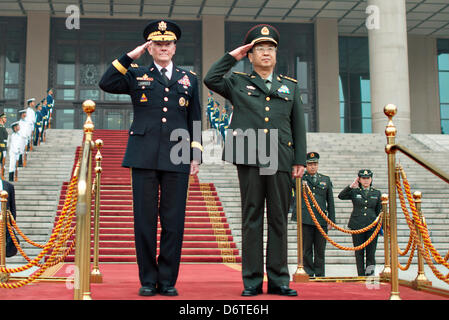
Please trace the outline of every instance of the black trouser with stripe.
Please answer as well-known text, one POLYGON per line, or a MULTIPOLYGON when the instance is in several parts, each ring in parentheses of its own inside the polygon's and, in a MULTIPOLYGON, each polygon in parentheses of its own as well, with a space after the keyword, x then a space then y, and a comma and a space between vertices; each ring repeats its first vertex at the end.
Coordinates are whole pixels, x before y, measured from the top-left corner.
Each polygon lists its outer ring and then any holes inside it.
POLYGON ((185 210, 189 177, 188 173, 173 172, 132 168, 134 227, 137 261, 139 269, 139 278, 142 286, 157 285, 174 286, 178 276, 184 230, 185 210), (157 258, 157 234, 158 216, 160 217, 161 231, 159 256, 157 258), (160 205, 158 202, 160 189, 160 205))
POLYGON ((289 276, 287 256, 287 218, 291 197, 291 172, 278 172, 272 175, 259 175, 259 167, 237 165, 242 207, 242 275, 245 288, 250 287, 262 288, 264 273, 263 234, 265 200, 267 205, 267 213, 268 235, 266 250, 266 268, 269 287, 277 287, 289 284, 289 276))

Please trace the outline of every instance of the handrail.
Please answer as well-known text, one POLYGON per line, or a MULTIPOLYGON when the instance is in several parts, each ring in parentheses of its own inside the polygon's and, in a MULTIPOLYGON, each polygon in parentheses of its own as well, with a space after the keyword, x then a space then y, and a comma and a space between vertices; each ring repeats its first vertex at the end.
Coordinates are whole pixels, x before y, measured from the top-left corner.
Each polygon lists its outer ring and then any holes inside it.
POLYGON ((404 146, 396 143, 396 144, 387 145, 386 148, 386 152, 389 153, 400 151, 411 159, 413 160, 423 167, 431 172, 435 175, 440 178, 447 183, 449 183, 449 174, 445 172, 439 168, 408 149, 404 146))
POLYGON ((78 186, 78 201, 76 211, 76 228, 75 275, 74 300, 91 300, 90 285, 90 251, 91 211, 92 189, 92 155, 93 145, 92 138, 94 127, 91 116, 94 111, 96 106, 94 101, 90 100, 85 100, 82 105, 84 111, 87 115, 86 121, 83 128, 84 132, 84 139, 78 186))

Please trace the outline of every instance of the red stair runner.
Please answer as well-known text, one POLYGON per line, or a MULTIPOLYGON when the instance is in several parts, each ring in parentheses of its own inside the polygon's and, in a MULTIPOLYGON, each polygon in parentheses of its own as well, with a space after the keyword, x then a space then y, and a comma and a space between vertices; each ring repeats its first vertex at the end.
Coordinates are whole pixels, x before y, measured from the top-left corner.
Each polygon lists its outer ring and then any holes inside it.
MULTIPOLYGON (((100 150, 103 157, 102 163, 100 215, 99 258, 100 262, 136 262, 134 239, 131 178, 129 169, 121 167, 122 161, 126 146, 128 135, 127 131, 119 130, 97 130, 94 134, 94 141, 101 138, 105 144, 100 150)), ((184 238, 182 251, 181 262, 200 263, 229 263, 242 262, 235 244, 222 206, 213 183, 200 183, 197 176, 191 176, 186 211, 184 238)), ((65 182, 62 188, 56 220, 63 206, 69 182, 65 182)), ((66 261, 74 261, 74 254, 67 256, 66 261)), ((160 226, 158 226, 158 242, 160 235, 160 226)), ((78 159, 79 151, 78 147, 75 163, 78 159)), ((93 233, 93 213, 92 215, 92 235, 93 233)), ((95 159, 93 159, 93 169, 95 166, 95 159)), ((95 158, 96 150, 92 156, 95 158)), ((94 198, 91 202, 94 206, 94 198)))

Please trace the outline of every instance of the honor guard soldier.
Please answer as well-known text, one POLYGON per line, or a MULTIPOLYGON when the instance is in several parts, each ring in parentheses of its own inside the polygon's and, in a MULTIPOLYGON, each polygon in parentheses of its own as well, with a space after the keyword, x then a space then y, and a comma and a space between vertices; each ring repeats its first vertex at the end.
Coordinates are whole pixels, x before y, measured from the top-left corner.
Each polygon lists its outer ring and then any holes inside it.
POLYGON ((35 135, 34 138, 34 146, 36 146, 40 144, 42 132, 43 132, 43 124, 42 105, 40 104, 39 103, 36 107, 35 116, 36 114, 36 120, 34 128, 35 135))
MULTIPOLYGON (((373 173, 370 169, 362 169, 358 172, 358 176, 353 182, 342 190, 337 197, 342 200, 352 200, 353 208, 349 221, 348 226, 351 230, 356 230, 364 228, 374 222, 382 208, 380 191, 372 187, 373 173)), ((375 255, 377 244, 377 235, 370 244, 363 249, 355 251, 356 264, 357 268, 358 276, 370 276, 374 274, 375 262, 375 255), (366 257, 366 265, 365 262, 365 255, 366 257)), ((369 230, 360 234, 352 234, 353 246, 359 246, 368 240, 374 232, 375 226, 369 230)))
POLYGON ((0 116, 0 156, 1 174, 1 178, 4 179, 4 174, 6 157, 7 147, 8 138, 8 134, 7 130, 5 126, 7 119, 7 118, 5 113, 1 113, 0 116))
POLYGON ((22 141, 22 140, 18 132, 20 128, 19 123, 20 122, 15 122, 11 124, 11 127, 13 131, 11 135, 10 134, 9 149, 9 181, 17 181, 17 165, 20 153, 20 148, 22 141))
POLYGON ((18 132, 21 138, 20 153, 18 163, 19 163, 19 167, 26 166, 26 160, 27 156, 26 151, 27 153, 26 148, 28 144, 29 134, 29 128, 28 124, 25 119, 26 119, 27 110, 24 109, 19 111, 20 118, 18 122, 19 122, 19 128, 20 128, 18 132))
POLYGON ((223 153, 223 159, 237 165, 242 205, 242 273, 244 288, 241 296, 254 296, 262 293, 264 274, 263 231, 265 202, 267 206, 268 238, 266 261, 266 267, 268 282, 268 293, 289 296, 296 296, 297 292, 289 287, 290 278, 287 257, 287 217, 291 196, 291 176, 299 177, 303 175, 306 159, 306 134, 303 108, 300 99, 299 87, 296 80, 275 73, 276 53, 279 42, 279 33, 272 25, 261 24, 250 29, 244 40, 245 44, 226 54, 212 65, 204 80, 207 87, 230 101, 234 109, 223 153), (235 72, 228 77, 224 76, 246 55, 254 68, 251 74, 235 72), (276 149, 269 157, 274 157, 273 163, 261 161, 260 145, 264 145, 266 150, 276 149), (254 132, 259 142, 249 141, 250 132, 254 132), (237 139, 244 142, 239 144, 242 148, 237 149, 236 144, 237 139))
POLYGON ((47 90, 47 95, 46 100, 48 111, 48 128, 51 128, 52 112, 53 114, 54 104, 54 98, 53 96, 54 92, 52 88, 51 88, 47 90))
POLYGON ((133 121, 129 130, 129 138, 122 166, 131 168, 132 177, 136 250, 141 286, 139 295, 151 296, 157 293, 168 296, 178 295, 175 285, 178 275, 181 254, 189 174, 197 174, 203 148, 201 144, 201 111, 198 80, 194 73, 180 68, 171 61, 176 51, 176 42, 181 38, 181 30, 176 23, 166 20, 150 21, 143 33, 145 43, 112 62, 100 81, 99 87, 109 93, 130 95, 133 105, 133 121), (132 63, 147 51, 153 58, 153 63, 148 66, 138 66, 132 63), (158 214, 161 225, 160 253, 157 259, 157 236, 158 214), (158 191, 160 187, 160 205, 158 205, 158 191))
POLYGON ((25 121, 27 122, 27 142, 28 150, 32 150, 33 141, 34 137, 34 130, 36 119, 36 113, 34 108, 35 106, 35 98, 32 98, 27 100, 27 105, 25 121))
MULTIPOLYGON (((312 277, 325 277, 325 254, 326 240, 322 235, 312 219, 305 202, 302 196, 302 224, 303 246, 303 258, 304 268, 307 274, 312 277)), ((320 208, 327 216, 331 221, 335 223, 335 210, 333 192, 333 188, 331 180, 328 176, 318 173, 319 160, 320 156, 318 152, 308 152, 307 159, 306 171, 302 179, 307 182, 320 208)), ((328 224, 320 214, 310 198, 308 199, 313 211, 313 213, 324 231, 328 233, 328 224)), ((295 204, 291 220, 296 221, 296 206, 295 204)))

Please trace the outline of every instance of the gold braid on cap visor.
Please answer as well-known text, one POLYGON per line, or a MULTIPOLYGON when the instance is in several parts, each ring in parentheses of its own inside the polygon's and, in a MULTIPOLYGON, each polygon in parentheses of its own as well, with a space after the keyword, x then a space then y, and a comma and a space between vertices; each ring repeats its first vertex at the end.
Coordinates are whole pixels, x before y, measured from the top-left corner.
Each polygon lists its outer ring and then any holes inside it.
POLYGON ((255 39, 251 42, 254 46, 254 44, 261 42, 267 41, 272 42, 276 44, 276 46, 278 45, 277 40, 276 42, 273 38, 267 37, 260 37, 255 39))
POLYGON ((161 33, 160 31, 156 31, 151 33, 150 33, 147 38, 147 40, 158 41, 172 41, 177 40, 176 34, 170 31, 165 31, 165 33, 161 33))

